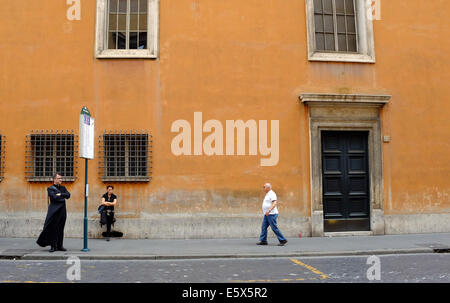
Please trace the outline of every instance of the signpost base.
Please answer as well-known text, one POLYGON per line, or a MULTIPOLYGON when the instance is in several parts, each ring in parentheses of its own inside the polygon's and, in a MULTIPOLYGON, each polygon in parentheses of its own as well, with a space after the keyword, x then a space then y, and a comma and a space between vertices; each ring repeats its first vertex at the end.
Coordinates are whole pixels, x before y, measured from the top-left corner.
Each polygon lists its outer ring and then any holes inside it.
POLYGON ((84 238, 84 247, 81 251, 85 252, 89 252, 91 250, 88 247, 87 230, 88 220, 86 216, 84 219, 84 231, 85 229, 84 238))

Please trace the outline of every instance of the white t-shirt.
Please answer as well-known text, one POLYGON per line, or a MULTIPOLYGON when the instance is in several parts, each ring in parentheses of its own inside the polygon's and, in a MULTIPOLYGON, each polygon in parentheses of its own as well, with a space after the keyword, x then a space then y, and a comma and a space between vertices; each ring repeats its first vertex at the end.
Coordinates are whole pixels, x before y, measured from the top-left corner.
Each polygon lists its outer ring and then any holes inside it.
MULTIPOLYGON (((272 207, 273 201, 277 201, 277 197, 274 191, 273 190, 269 190, 271 191, 267 192, 264 198, 262 206, 263 214, 264 214, 272 207)), ((278 214, 278 210, 276 206, 275 206, 269 214, 278 214)))

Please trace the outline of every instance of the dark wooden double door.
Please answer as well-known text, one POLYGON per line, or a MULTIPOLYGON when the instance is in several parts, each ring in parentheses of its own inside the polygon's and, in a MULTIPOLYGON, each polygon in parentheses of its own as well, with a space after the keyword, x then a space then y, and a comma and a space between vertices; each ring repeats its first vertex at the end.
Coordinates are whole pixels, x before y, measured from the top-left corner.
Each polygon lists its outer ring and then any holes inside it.
POLYGON ((368 152, 368 132, 350 131, 321 131, 322 143, 322 171, 323 193, 324 231, 329 232, 356 231, 366 231, 370 230, 370 212, 368 152))

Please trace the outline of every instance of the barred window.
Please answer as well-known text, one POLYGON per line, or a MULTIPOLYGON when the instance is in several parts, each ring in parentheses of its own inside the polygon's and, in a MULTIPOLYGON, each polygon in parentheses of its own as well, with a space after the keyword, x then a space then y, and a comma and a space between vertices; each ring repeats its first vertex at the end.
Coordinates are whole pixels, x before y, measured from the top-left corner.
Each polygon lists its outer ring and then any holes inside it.
POLYGON ((0 181, 2 180, 4 176, 5 166, 5 152, 6 142, 5 137, 0 134, 0 181))
POLYGON ((100 161, 99 165, 101 177, 103 181, 149 181, 151 177, 151 135, 145 132, 114 132, 104 133, 100 138, 99 157, 100 161))
POLYGON ((26 163, 25 168, 26 178, 30 181, 52 181, 52 177, 56 172, 60 173, 64 181, 74 181, 76 177, 76 159, 77 139, 73 132, 65 131, 36 131, 27 136, 26 145, 26 163))
POLYGON ((315 27, 316 49, 323 51, 356 52, 358 51, 357 40, 356 14, 355 7, 355 0, 314 0, 314 13, 315 27))

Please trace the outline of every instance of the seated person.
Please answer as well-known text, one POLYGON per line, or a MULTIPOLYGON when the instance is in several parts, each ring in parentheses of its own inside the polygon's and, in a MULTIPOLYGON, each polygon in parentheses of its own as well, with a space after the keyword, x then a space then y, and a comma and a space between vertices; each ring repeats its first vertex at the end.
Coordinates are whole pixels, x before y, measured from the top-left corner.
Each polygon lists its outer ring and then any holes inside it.
POLYGON ((102 200, 101 204, 105 206, 104 212, 106 212, 106 222, 104 222, 107 226, 106 237, 106 241, 110 241, 111 231, 111 226, 114 222, 114 206, 116 205, 117 201, 117 197, 113 192, 114 188, 112 185, 108 185, 107 188, 107 193, 106 193, 102 196, 102 200))

